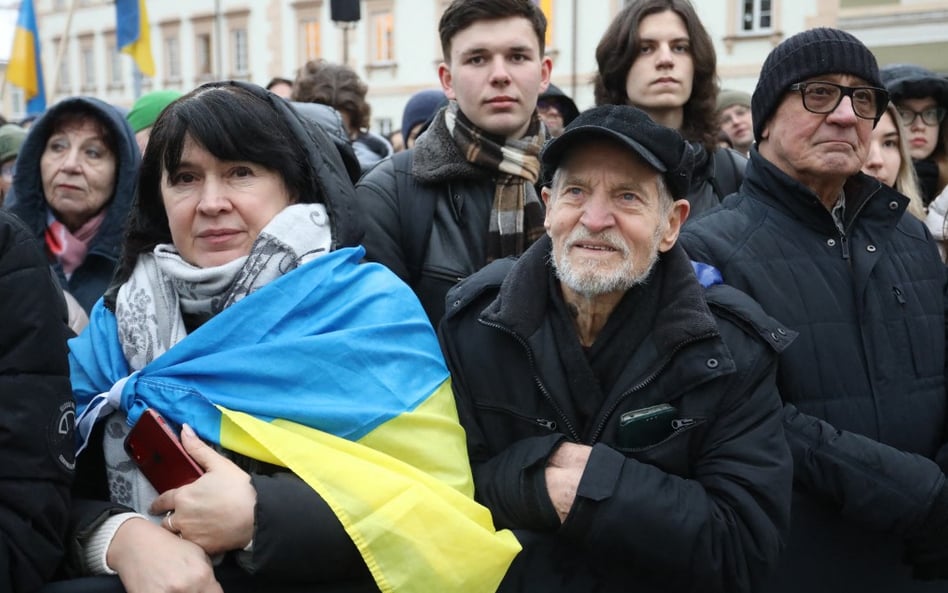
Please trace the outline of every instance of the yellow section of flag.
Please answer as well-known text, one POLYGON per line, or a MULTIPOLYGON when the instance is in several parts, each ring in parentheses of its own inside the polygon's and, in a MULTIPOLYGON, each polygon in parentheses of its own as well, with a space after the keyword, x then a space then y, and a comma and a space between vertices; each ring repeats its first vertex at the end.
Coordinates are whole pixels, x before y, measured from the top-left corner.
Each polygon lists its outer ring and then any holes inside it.
POLYGON ((447 431, 461 430, 456 422, 450 383, 448 379, 419 407, 379 426, 357 443, 285 420, 267 422, 239 412, 222 409, 220 441, 225 448, 287 467, 316 490, 333 510, 360 551, 381 592, 415 593, 494 592, 521 546, 511 531, 495 531, 489 510, 474 501, 471 476, 466 450, 456 445, 458 438, 447 431))

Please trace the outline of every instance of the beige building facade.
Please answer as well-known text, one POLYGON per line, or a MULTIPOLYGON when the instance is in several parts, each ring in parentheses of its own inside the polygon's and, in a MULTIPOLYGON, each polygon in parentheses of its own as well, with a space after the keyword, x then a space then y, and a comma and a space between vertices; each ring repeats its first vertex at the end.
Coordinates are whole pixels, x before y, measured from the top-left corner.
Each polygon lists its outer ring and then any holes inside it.
MULTIPOLYGON (((48 105, 69 95, 90 94, 128 108, 139 93, 161 88, 186 91, 210 79, 239 79, 264 85, 274 76, 292 78, 301 64, 316 58, 349 63, 369 85, 373 130, 385 133, 400 126, 402 106, 413 92, 438 86, 437 67, 442 57, 436 26, 448 0, 341 0, 350 14, 358 5, 359 21, 340 22, 331 0, 190 0, 186 2, 147 0, 156 73, 152 78, 137 76, 130 57, 116 51, 114 5, 110 0, 34 0, 39 24, 48 105)), ((767 52, 788 35, 815 26, 838 26, 856 35, 878 54, 881 63, 914 62, 948 75, 948 0, 695 0, 696 8, 715 42, 722 87, 752 90, 767 52)), ((625 0, 537 0, 549 18, 547 50, 554 62, 553 82, 573 97, 580 109, 593 105, 592 80, 596 70, 594 51, 602 33, 625 0)), ((15 119, 23 114, 22 96, 15 87, 4 86, 3 113, 15 119)))

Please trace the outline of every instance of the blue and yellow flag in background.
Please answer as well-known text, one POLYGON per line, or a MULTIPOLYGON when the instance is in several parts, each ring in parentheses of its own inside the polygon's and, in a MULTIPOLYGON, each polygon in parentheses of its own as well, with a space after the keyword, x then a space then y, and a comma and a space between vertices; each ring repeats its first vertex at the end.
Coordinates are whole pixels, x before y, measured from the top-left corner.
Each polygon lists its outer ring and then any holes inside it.
POLYGON ((151 46, 148 17, 145 0, 116 0, 117 45, 122 52, 131 55, 139 70, 144 74, 151 77, 155 75, 155 69, 151 46))
POLYGON ((41 59, 38 29, 32 0, 21 0, 20 10, 15 31, 13 46, 7 69, 7 81, 23 90, 26 102, 26 113, 32 115, 41 114, 46 108, 46 102, 41 59))

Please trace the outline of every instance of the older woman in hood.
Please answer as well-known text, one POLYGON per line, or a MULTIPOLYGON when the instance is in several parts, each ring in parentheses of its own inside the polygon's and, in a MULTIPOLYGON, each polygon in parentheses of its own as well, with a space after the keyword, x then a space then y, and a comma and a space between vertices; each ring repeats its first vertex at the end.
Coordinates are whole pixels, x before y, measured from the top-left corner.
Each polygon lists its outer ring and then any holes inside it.
POLYGON ((52 267, 65 290, 72 295, 87 313, 106 290, 118 261, 127 216, 134 196, 136 175, 141 159, 133 132, 121 114, 111 105, 92 97, 73 97, 59 102, 35 122, 19 152, 13 186, 3 206, 23 220, 37 239, 44 245, 52 267))

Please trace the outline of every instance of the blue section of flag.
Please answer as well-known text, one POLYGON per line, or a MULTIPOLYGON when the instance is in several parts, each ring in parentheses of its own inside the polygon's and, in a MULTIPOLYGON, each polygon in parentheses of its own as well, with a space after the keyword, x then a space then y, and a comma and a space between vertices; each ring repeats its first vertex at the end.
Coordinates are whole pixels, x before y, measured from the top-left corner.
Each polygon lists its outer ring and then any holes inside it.
POLYGON ((135 43, 139 40, 140 34, 140 23, 139 0, 115 0, 116 10, 116 33, 117 45, 119 49, 123 49, 127 46, 135 43))
MULTIPOLYGON (((282 277, 221 312, 133 376, 123 387, 121 406, 133 423, 145 407, 155 407, 177 424, 188 422, 204 437, 219 442, 219 406, 244 412, 265 420, 281 418, 356 441, 385 422, 418 406, 449 377, 434 332, 412 290, 383 266, 358 263, 365 251, 360 247, 339 250, 323 256, 282 277)), ((89 327, 69 344, 73 387, 81 413, 93 398, 130 373, 119 345, 115 316, 99 302, 93 310, 89 327)))

